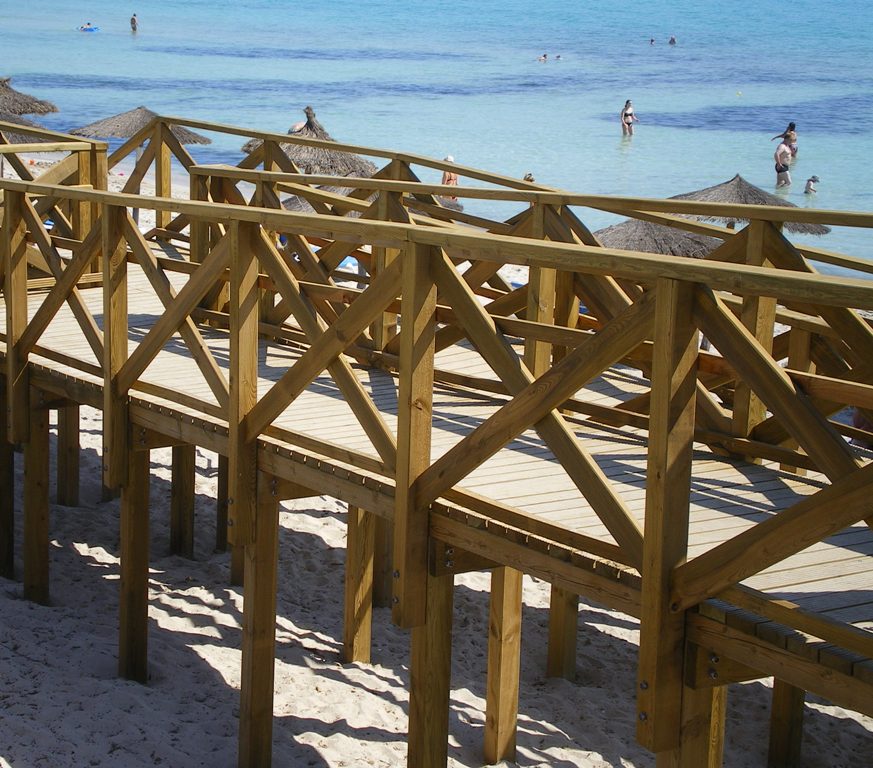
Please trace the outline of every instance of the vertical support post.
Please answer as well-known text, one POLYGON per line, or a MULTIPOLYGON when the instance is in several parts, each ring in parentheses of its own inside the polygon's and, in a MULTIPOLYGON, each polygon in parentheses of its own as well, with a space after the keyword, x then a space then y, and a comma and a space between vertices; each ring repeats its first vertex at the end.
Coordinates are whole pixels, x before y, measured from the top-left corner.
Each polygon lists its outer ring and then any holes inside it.
MULTIPOLYGON (((170 148, 164 140, 164 133, 169 130, 163 123, 157 123, 152 140, 156 148, 155 155, 155 188, 157 197, 172 198, 172 177, 171 154, 170 148)), ((170 220, 172 215, 171 211, 156 210, 156 228, 165 228, 170 220)))
MULTIPOLYGON (((752 296, 744 297, 740 317, 742 323, 769 353, 772 349, 776 302, 775 298, 752 296)), ((743 380, 737 382, 734 398, 732 426, 735 434, 743 437, 748 436, 753 428, 766 417, 766 406, 743 380)), ((770 226, 767 222, 752 220, 748 227, 747 253, 746 264, 760 266, 768 262, 764 252, 764 241, 765 227, 770 226)))
POLYGON ((672 753, 666 761, 680 768, 720 768, 723 764, 723 754, 727 697, 728 689, 726 685, 709 688, 695 689, 686 686, 683 692, 681 738, 681 749, 678 754, 672 753))
MULTIPOLYGON (((812 332, 799 328, 792 328, 789 337, 788 367, 794 370, 804 371, 814 373, 816 366, 811 357, 812 332)), ((779 468, 802 476, 806 474, 806 469, 783 464, 779 468)), ((787 447, 796 447, 797 443, 793 440, 788 440, 783 444, 787 447)))
POLYGON ((32 390, 30 408, 30 440, 24 445, 24 487, 23 514, 24 530, 24 595, 26 599, 45 605, 49 604, 49 411, 41 402, 42 396, 38 390, 32 390))
POLYGON ((430 464, 435 334, 436 289, 431 274, 430 259, 438 257, 438 251, 429 246, 411 243, 403 261, 398 410, 398 435, 394 529, 394 594, 391 617, 397 625, 407 628, 422 625, 425 621, 428 568, 428 511, 416 505, 415 480, 430 464))
POLYGON ((370 663, 371 646, 373 574, 376 516, 349 504, 348 513, 346 558, 345 564, 343 654, 344 661, 370 663))
POLYGON ((78 404, 63 406, 57 410, 57 424, 58 435, 57 446, 57 471, 56 494, 58 504, 69 506, 77 506, 79 501, 80 435, 80 409, 78 404))
POLYGON ((657 300, 655 319, 643 562, 640 647, 637 700, 637 740, 656 754, 680 747, 685 615, 670 610, 671 573, 687 556, 690 485, 697 371, 697 330, 693 322, 694 285, 662 278, 656 284, 657 300))
POLYGON ((252 225, 232 221, 230 225, 231 271, 230 298, 230 375, 229 390, 230 404, 228 449, 229 473, 228 521, 230 542, 235 545, 248 545, 255 539, 255 525, 257 490, 257 435, 245 435, 245 418, 257 400, 258 362, 258 270, 252 247, 252 225))
POLYGON ((571 681, 575 679, 576 671, 576 644, 579 606, 579 596, 573 592, 552 584, 551 590, 549 616, 549 631, 547 665, 547 677, 561 677, 571 681))
POLYGON ((18 343, 28 323, 27 292, 26 226, 22 215, 26 203, 24 193, 8 190, 5 195, 2 234, 2 243, 4 263, 4 296, 6 303, 6 330, 7 334, 6 375, 7 399, 6 398, 8 440, 13 443, 28 442, 29 416, 29 376, 26 356, 22 356, 18 348, 18 343))
MULTIPOLYGON (((204 219, 197 217, 191 219, 189 226, 189 257, 192 263, 203 263, 208 252, 209 244, 209 225, 204 219)), ((209 199, 208 185, 206 177, 193 173, 190 177, 189 194, 191 201, 205 201, 209 199)))
POLYGON ((392 551, 393 547, 393 527, 390 521, 380 516, 375 516, 374 553, 373 595, 373 606, 378 607, 389 607, 391 603, 393 583, 392 551))
POLYGON ((492 571, 488 651, 488 674, 486 698, 486 717, 484 739, 484 761, 489 764, 515 759, 519 685, 521 637, 522 572, 512 568, 500 567, 492 571))
MULTIPOLYGON (((90 166, 90 182, 94 190, 108 190, 108 169, 107 144, 92 143, 91 148, 87 153, 90 166)), ((91 203, 90 220, 92 224, 98 220, 100 213, 100 204, 96 201, 91 203)), ((91 270, 95 272, 100 270, 99 262, 96 258, 92 263, 91 270)))
MULTIPOLYGON (((73 219, 72 223, 74 235, 77 239, 83 239, 90 229, 92 224, 92 204, 86 201, 73 202, 73 219)), ((88 186, 92 184, 91 174, 92 170, 90 151, 76 151, 78 166, 78 185, 83 186, 88 186)))
POLYGON ((271 491, 268 477, 259 472, 257 483, 256 525, 254 540, 245 545, 245 587, 243 619, 241 690, 238 768, 258 768, 271 765, 274 680, 279 501, 271 491))
MULTIPOLYGON (((397 313, 383 312, 371 326, 371 333, 376 350, 384 349, 397 333, 397 313)), ((398 249, 379 246, 372 246, 371 278, 385 270, 390 263, 399 256, 398 249)), ((382 222, 391 220, 389 208, 389 192, 383 191, 378 193, 377 204, 377 219, 382 222)), ((397 178, 396 161, 392 161, 391 171, 391 178, 397 178)))
POLYGON ((448 721, 451 675, 451 650, 454 576, 433 576, 427 574, 425 594, 426 610, 426 623, 413 628, 411 644, 410 693, 407 768, 445 768, 448 757, 448 721))
POLYGON ((126 482, 122 485, 120 513, 120 572, 119 617, 119 676, 145 684, 148 678, 148 597, 150 452, 146 450, 131 450, 127 456, 126 482))
POLYGON ((217 511, 216 522, 216 551, 223 552, 231 548, 230 577, 230 584, 240 586, 244 583, 244 545, 229 545, 228 538, 228 532, 229 520, 228 516, 229 486, 229 459, 221 454, 219 458, 217 511))
POLYGON ((170 549, 173 554, 178 554, 192 559, 194 555, 194 518, 196 445, 173 445, 172 451, 171 507, 170 512, 170 549))
POLYGON ((228 521, 228 460, 226 456, 219 454, 218 459, 216 504, 216 517, 215 548, 216 552, 225 552, 228 547, 227 525, 228 521))
POLYGON ((0 375, 0 424, 0 577, 14 579, 14 453, 12 444, 7 441, 6 375, 0 375))
POLYGON ((104 352, 103 463, 104 487, 113 490, 124 484, 128 465, 129 442, 128 401, 127 393, 118 391, 118 375, 128 357, 128 309, 126 243, 123 237, 123 222, 127 214, 125 208, 106 205, 102 219, 103 258, 104 334, 104 352))
POLYGON ((767 768, 790 768, 801 765, 801 755, 805 691, 774 677, 771 707, 770 734, 767 768))

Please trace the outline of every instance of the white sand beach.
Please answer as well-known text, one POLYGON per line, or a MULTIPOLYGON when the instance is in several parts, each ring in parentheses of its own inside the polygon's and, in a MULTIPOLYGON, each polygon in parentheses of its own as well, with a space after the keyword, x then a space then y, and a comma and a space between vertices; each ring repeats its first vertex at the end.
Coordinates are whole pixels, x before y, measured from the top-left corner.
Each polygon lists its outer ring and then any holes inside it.
MULTIPOLYGON (((148 766, 229 768, 236 765, 240 666, 241 589, 229 584, 229 553, 214 551, 217 456, 198 449, 195 559, 169 555, 170 450, 152 451, 149 682, 145 686, 117 678, 119 501, 101 501, 99 452, 101 420, 99 412, 82 408, 81 504, 75 508, 52 504, 50 514, 51 604, 43 607, 22 599, 20 508, 16 520, 16 580, 0 580, 0 766, 19 768, 79 768, 83 766, 148 766)), ((387 609, 375 611, 372 665, 341 663, 345 507, 327 496, 284 503, 281 511, 274 718, 274 765, 286 767, 405 766, 409 635, 392 625, 387 609)), ((549 585, 526 577, 517 765, 587 768, 655 766, 654 757, 636 744, 634 699, 638 625, 633 618, 586 603, 580 607, 576 681, 545 678, 549 585)), ((488 574, 478 573, 457 577, 450 725, 449 766, 482 766, 488 619, 488 574)), ((803 749, 804 765, 819 768, 846 768, 873 764, 873 721, 809 695, 803 749)), ((766 765, 770 689, 765 681, 731 686, 724 766, 749 768, 766 765)), ((22 478, 21 454, 17 454, 16 482, 20 493, 22 478)), ((113 175, 113 187, 119 189, 125 178, 113 175)))
MULTIPOLYGON (((100 502, 99 476, 100 412, 82 409, 83 457, 80 507, 51 506, 51 606, 43 607, 23 600, 20 581, 0 580, 0 766, 70 768, 82 766, 235 766, 240 662, 241 590, 229 585, 229 554, 214 552, 217 457, 198 450, 195 560, 188 560, 169 553, 170 450, 152 452, 149 683, 143 686, 116 677, 119 501, 100 502)), ((409 637, 391 624, 387 608, 375 611, 372 665, 341 663, 342 601, 345 525, 344 505, 326 496, 283 503, 277 621, 274 766, 404 766, 409 637)), ((544 678, 549 585, 526 577, 517 765, 524 766, 654 766, 654 758, 634 742, 634 690, 638 624, 627 616, 584 603, 580 610, 576 682, 544 678)), ((457 578, 450 726, 450 766, 480 766, 484 717, 489 578, 486 573, 457 578)), ((804 765, 836 768, 871 764, 860 756, 873 754, 873 721, 810 696, 806 719, 804 765)), ((770 688, 764 683, 751 683, 731 687, 725 765, 739 768, 765 765, 770 688)), ((21 551, 20 519, 15 550, 21 551)), ((19 454, 17 482, 22 480, 19 454)))

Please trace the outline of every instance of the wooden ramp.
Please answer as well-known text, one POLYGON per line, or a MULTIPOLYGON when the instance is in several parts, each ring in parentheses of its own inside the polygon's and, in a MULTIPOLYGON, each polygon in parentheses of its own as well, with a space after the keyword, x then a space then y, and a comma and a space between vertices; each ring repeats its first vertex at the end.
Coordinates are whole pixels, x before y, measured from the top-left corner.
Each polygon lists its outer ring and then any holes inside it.
MULTIPOLYGON (((839 417, 846 409, 873 410, 873 331, 857 310, 873 308, 873 285, 817 275, 772 222, 802 214, 763 207, 745 231, 722 234, 726 242, 710 261, 695 262, 601 249, 567 206, 575 201, 547 194, 493 235, 435 219, 415 223, 404 207, 428 207, 429 187, 405 180, 394 165, 393 178, 371 180, 349 203, 316 195, 324 210, 310 216, 270 210, 272 172, 232 171, 261 185, 250 201, 209 168, 210 200, 169 201, 24 182, 4 182, 2 336, 9 441, 23 443, 31 477, 41 469, 47 449, 47 408, 63 414, 59 451, 76 445, 75 408, 86 403, 104 411, 104 482, 122 493, 121 675, 146 680, 147 552, 142 545, 149 448, 173 445, 177 546, 184 551, 195 532, 184 508, 195 445, 220 453, 234 576, 245 584, 239 765, 268 765, 270 748, 278 500, 327 494, 349 503, 345 658, 369 660, 370 600, 387 574, 394 620, 412 633, 409 765, 446 764, 453 575, 468 570, 492 570, 486 761, 512 758, 517 707, 521 573, 552 583, 548 674, 572 674, 579 596, 641 618, 637 739, 655 753, 681 765, 720 765, 725 691, 729 682, 775 676, 772 761, 791 764, 806 690, 873 716, 873 551, 870 432, 839 417), (158 207, 157 243, 139 233, 127 208, 158 207), (512 287, 496 271, 507 262, 529 267, 528 283, 512 287), (81 214, 65 233, 44 224, 49 211, 62 221, 66 204, 81 214), (340 265, 350 255, 366 267, 364 275, 345 274, 340 265), (337 217, 345 204, 381 220, 337 217), (368 184, 378 189, 377 201, 364 204, 368 184), (698 350, 702 332, 718 351, 698 350)), ((24 487, 25 591, 32 600, 48 599, 45 482, 24 487)))

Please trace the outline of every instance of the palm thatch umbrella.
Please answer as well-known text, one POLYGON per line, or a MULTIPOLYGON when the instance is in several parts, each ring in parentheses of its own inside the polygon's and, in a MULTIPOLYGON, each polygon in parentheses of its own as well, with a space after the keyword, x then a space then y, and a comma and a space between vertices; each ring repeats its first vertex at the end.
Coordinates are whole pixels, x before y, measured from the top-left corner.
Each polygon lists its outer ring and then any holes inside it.
MULTIPOLYGON (((70 130, 70 134, 96 138, 117 138, 126 139, 132 137, 146 126, 158 115, 144 106, 140 107, 97 121, 82 127, 70 130)), ((195 132, 181 126, 171 126, 171 133, 178 139, 181 144, 211 144, 210 139, 195 132)))
MULTIPOLYGON (((21 133, 0 126, 0 133, 7 144, 21 144, 48 143, 52 142, 52 138, 21 133)), ((3 112, 0 112, 0 122, 12 123, 23 126, 41 128, 42 126, 36 122, 20 116, 3 112)), ((0 178, 4 176, 5 155, 0 155, 0 178)))
MULTIPOLYGON (((792 203, 782 198, 769 193, 750 183, 737 174, 729 181, 696 191, 675 196, 670 199, 737 204, 762 205, 789 207, 798 207, 792 203)), ((823 235, 829 233, 831 228, 822 225, 799 222, 785 222, 784 227, 787 231, 799 234, 823 235)), ((738 223, 747 223, 747 219, 717 216, 693 216, 700 220, 725 223, 728 227, 733 227, 738 223)))
MULTIPOLYGON (((289 142, 280 144, 281 149, 303 173, 343 176, 371 177, 376 171, 376 166, 371 162, 353 153, 329 149, 321 146, 308 146, 289 142)), ((307 119, 302 126, 294 125, 287 133, 296 137, 316 139, 335 142, 316 118, 311 105, 303 109, 307 119)), ((253 139, 242 146, 242 151, 250 153, 262 143, 260 139, 253 139)))
MULTIPOLYGON (((45 143, 53 141, 50 138, 22 133, 17 132, 11 129, 0 127, 0 131, 8 144, 16 144, 45 143)), ((0 122, 12 123, 18 125, 28 127, 39 128, 43 128, 39 123, 15 114, 0 111, 0 122)))
POLYGON ((10 84, 12 78, 0 78, 0 112, 16 115, 33 114, 45 114, 59 111, 57 107, 49 101, 41 100, 13 89, 10 84))
POLYGON ((692 258, 703 258, 723 243, 720 239, 686 231, 663 225, 636 219, 629 219, 620 223, 601 229, 594 233, 605 247, 692 258))

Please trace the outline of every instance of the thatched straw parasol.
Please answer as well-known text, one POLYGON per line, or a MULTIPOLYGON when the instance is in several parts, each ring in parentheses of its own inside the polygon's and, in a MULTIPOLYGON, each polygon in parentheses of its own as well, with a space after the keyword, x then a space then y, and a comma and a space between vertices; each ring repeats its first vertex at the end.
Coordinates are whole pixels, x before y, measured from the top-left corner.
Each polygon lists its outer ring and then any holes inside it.
MULTIPOLYGON (((13 130, 0 127, 0 131, 8 143, 13 144, 20 144, 43 143, 52 142, 53 139, 46 137, 15 132, 13 130)), ((43 127, 39 123, 17 115, 0 111, 0 122, 6 122, 28 127, 39 128, 43 127)))
POLYGON ((723 243, 720 239, 690 232, 663 225, 636 219, 629 219, 623 222, 601 229, 594 233, 605 247, 693 258, 703 258, 723 243))
MULTIPOLYGON (((293 143, 281 143, 280 147, 303 173, 345 176, 370 177, 377 171, 376 166, 369 161, 353 153, 293 143)), ((312 108, 308 105, 304 110, 307 120, 301 127, 289 129, 288 134, 298 137, 318 139, 325 141, 335 141, 318 121, 312 108)), ((242 151, 250 153, 262 143, 259 139, 253 139, 242 146, 242 151)))
POLYGON ((12 78, 0 78, 0 112, 16 115, 33 114, 44 114, 58 112, 58 108, 50 102, 38 99, 13 89, 10 84, 12 78))
MULTIPOLYGON (((700 190, 674 196, 670 199, 736 204, 763 205, 790 207, 797 207, 793 203, 769 193, 750 183, 737 174, 729 181, 700 190)), ((820 235, 826 234, 831 231, 828 226, 798 222, 785 222, 784 229, 792 233, 820 235)), ((692 216, 703 221, 721 222, 731 227, 739 223, 745 224, 749 220, 715 216, 692 216)))
MULTIPOLYGON (((126 139, 132 137, 152 121, 158 115, 145 107, 141 106, 126 112, 71 130, 71 134, 95 138, 117 138, 126 139)), ((181 144, 211 144, 211 139, 180 126, 172 126, 170 130, 181 144)))

